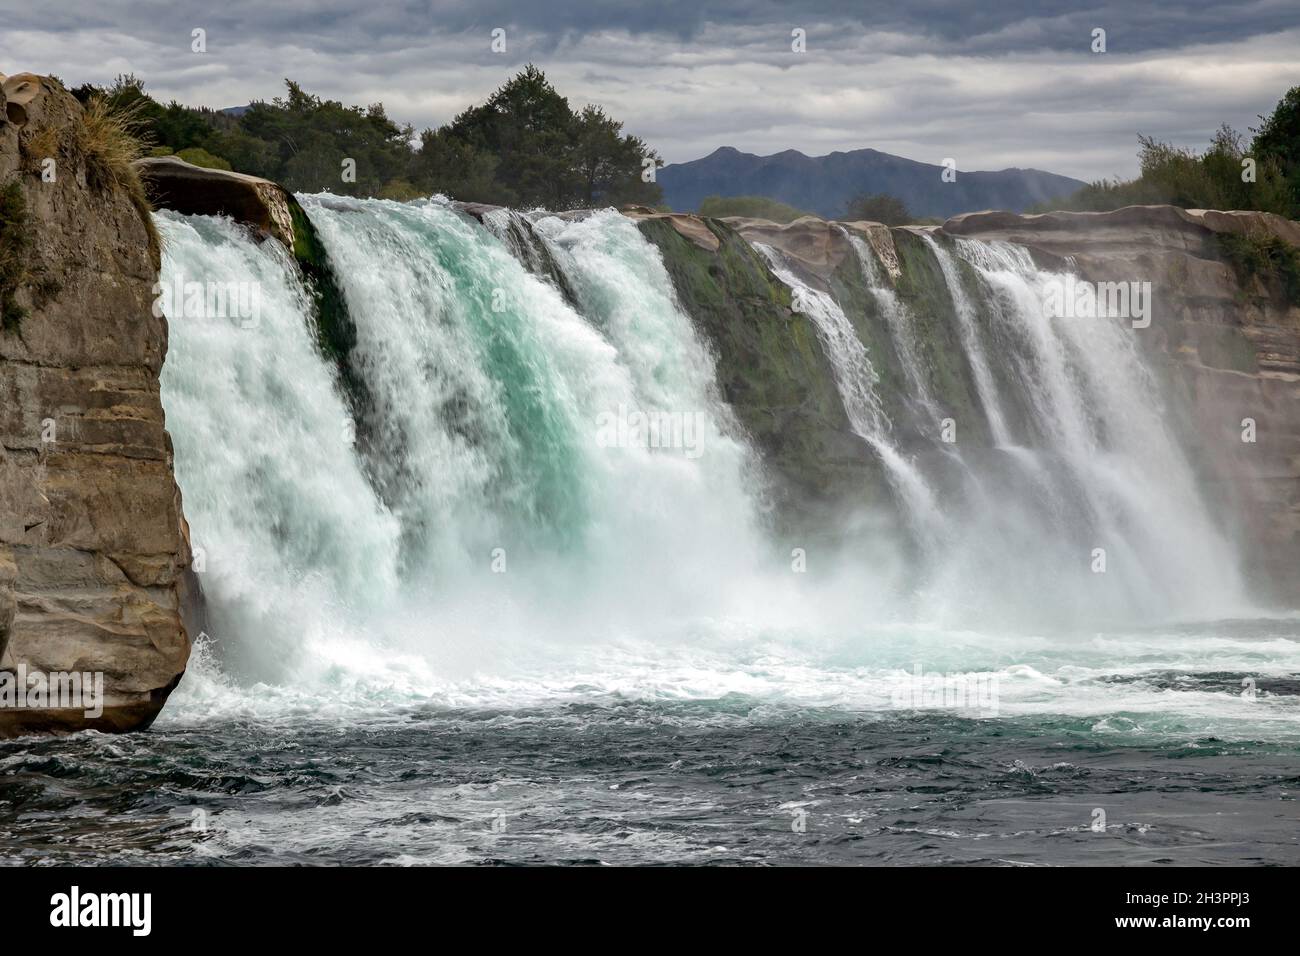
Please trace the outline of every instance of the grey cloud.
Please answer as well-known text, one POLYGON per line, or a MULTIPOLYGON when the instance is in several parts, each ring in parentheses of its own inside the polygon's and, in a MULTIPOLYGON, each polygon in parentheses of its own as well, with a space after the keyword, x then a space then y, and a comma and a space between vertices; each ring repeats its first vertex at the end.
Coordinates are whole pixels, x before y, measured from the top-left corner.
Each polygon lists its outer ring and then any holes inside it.
POLYGON ((917 50, 982 53, 1084 50, 1092 27, 1105 27, 1114 51, 1131 53, 1176 48, 1196 43, 1221 43, 1294 28, 1300 19, 1294 0, 1256 0, 1244 3, 1223 3, 1219 0, 1119 0, 1081 5, 1075 0, 1005 0, 999 3, 974 3, 963 0, 835 0, 817 3, 789 3, 778 0, 663 0, 651 3, 599 0, 553 0, 545 3, 514 0, 396 0, 368 3, 351 0, 232 0, 219 4, 154 0, 112 0, 60 6, 9 4, 6 25, 54 31, 110 27, 163 42, 168 37, 184 37, 195 24, 228 35, 310 38, 315 46, 336 51, 365 44, 386 50, 420 37, 463 33, 483 35, 496 26, 513 27, 535 33, 541 43, 555 45, 564 38, 611 30, 694 39, 709 25, 739 28, 761 26, 782 27, 833 24, 878 34, 892 33, 914 38, 917 50))
POLYGON ((1033 166, 1084 178, 1134 173, 1135 133, 1146 132, 1186 145, 1202 145, 1222 120, 1243 129, 1300 78, 1294 55, 1300 33, 1294 0, 1269 0, 1233 5, 1197 0, 1079 4, 1054 0, 989 4, 940 2, 788 4, 764 0, 646 3, 518 3, 501 0, 359 3, 355 0, 231 0, 222 4, 115 0, 49 9, 3 0, 5 31, 0 34, 0 71, 27 69, 57 73, 69 82, 108 82, 116 72, 135 71, 159 97, 218 107, 279 95, 286 75, 317 93, 352 103, 385 102, 391 116, 419 127, 440 124, 471 103, 480 101, 525 62, 537 62, 572 101, 602 103, 673 162, 697 158, 724 144, 763 154, 793 147, 812 154, 869 146, 925 161, 954 155, 963 169, 1033 166), (496 25, 508 29, 509 53, 500 57, 489 50, 488 33, 496 25), (1107 28, 1109 52, 1102 58, 1087 52, 1092 27, 1107 28), (793 25, 808 29, 808 53, 795 57, 788 47, 793 25), (190 30, 202 26, 208 33, 209 54, 190 53, 190 30))

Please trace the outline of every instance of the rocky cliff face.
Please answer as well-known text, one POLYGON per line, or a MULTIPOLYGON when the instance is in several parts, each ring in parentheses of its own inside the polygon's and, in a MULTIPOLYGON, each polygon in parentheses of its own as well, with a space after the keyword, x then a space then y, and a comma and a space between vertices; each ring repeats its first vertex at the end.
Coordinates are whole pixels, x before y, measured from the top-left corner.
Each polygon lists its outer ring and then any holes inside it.
MULTIPOLYGON (((958 340, 952 300, 924 236, 948 245, 958 237, 1023 244, 1045 266, 1068 270, 1092 282, 1151 282, 1152 322, 1135 339, 1163 380, 1171 426, 1197 465, 1205 493, 1236 533, 1258 595, 1292 606, 1300 592, 1300 225, 1269 214, 1133 207, 1109 213, 1055 213, 1032 217, 1000 212, 966 214, 930 230, 803 219, 784 225, 746 219, 714 220, 633 210, 644 231, 663 251, 684 304, 710 336, 718 355, 722 387, 761 446, 789 449, 779 469, 800 495, 846 493, 863 500, 862 481, 871 481, 863 446, 842 443, 847 429, 825 390, 826 373, 810 358, 806 376, 790 378, 788 367, 808 333, 807 324, 790 315, 775 277, 734 250, 735 238, 779 248, 808 286, 828 292, 839 302, 874 359, 882 403, 909 454, 932 455, 935 445, 909 433, 908 388, 888 336, 868 304, 850 243, 854 235, 869 243, 917 325, 919 358, 933 376, 938 403, 969 423, 979 416, 961 414, 979 401, 958 340), (779 421, 767 398, 746 404, 753 383, 787 380, 800 399, 781 403, 779 421), (734 309, 738 285, 749 301, 771 300, 771 307, 715 319, 721 311, 734 309), (824 466, 831 460, 848 482, 827 482, 824 466)), ((989 443, 978 430, 965 433, 964 443, 989 443)))
POLYGON ((191 646, 182 614, 196 606, 198 592, 188 572, 191 559, 157 381, 167 348, 167 322, 152 311, 160 254, 147 211, 125 182, 114 177, 114 159, 74 98, 52 79, 22 73, 0 80, 0 187, 6 200, 0 228, 0 290, 5 300, 0 342, 0 672, 103 674, 103 713, 93 717, 76 707, 0 706, 0 734, 89 727, 122 731, 149 725, 184 671, 191 646))

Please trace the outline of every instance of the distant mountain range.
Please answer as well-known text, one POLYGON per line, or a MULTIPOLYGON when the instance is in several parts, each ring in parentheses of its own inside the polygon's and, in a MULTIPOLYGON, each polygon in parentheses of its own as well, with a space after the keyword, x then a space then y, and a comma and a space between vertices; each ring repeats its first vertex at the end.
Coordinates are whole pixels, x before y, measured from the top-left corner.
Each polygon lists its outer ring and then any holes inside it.
POLYGON ((667 203, 676 211, 695 211, 706 196, 764 196, 827 218, 842 218, 850 200, 860 194, 886 193, 902 200, 917 217, 946 217, 965 212, 992 209, 1020 212, 1039 202, 1062 197, 1085 185, 1082 181, 1034 169, 1011 169, 983 172, 958 171, 955 182, 942 182, 943 167, 911 160, 867 148, 812 158, 792 149, 765 157, 723 146, 705 158, 664 167, 656 174, 667 203))

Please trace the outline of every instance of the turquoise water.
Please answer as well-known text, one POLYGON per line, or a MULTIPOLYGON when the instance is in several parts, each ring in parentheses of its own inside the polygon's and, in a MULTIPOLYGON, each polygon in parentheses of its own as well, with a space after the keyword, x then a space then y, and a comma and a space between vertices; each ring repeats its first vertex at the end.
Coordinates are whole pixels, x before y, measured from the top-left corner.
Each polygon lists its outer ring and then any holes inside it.
MULTIPOLYGON (((956 285, 974 336, 996 335, 1006 349, 974 348, 970 360, 1019 362, 1024 393, 995 395, 995 376, 981 375, 983 401, 1030 408, 1042 448, 1025 446, 1006 424, 997 468, 954 452, 960 483, 902 447, 871 393, 870 356, 835 337, 853 327, 835 301, 811 296, 825 348, 847 348, 834 364, 865 441, 930 491, 922 549, 870 533, 842 548, 778 538, 768 524, 765 469, 716 389, 712 355, 678 305, 660 254, 627 219, 609 211, 575 219, 534 213, 522 233, 565 279, 532 273, 500 235, 437 201, 408 204, 304 197, 332 260, 358 333, 351 371, 366 393, 360 403, 316 348, 310 301, 283 251, 222 220, 160 213, 165 278, 258 283, 261 307, 255 323, 174 316, 162 391, 209 614, 188 673, 150 733, 0 743, 0 853, 6 861, 271 862, 1097 863, 1296 862, 1300 619, 1251 610, 1238 585, 1235 558, 1198 500, 1139 357, 1120 339, 1032 327, 1033 265, 1000 248, 936 249, 954 276, 959 254, 982 285, 956 285), (1075 548, 1098 529, 1111 529, 1118 574, 1098 580, 1075 548), (1166 494, 1159 508, 1131 520, 1155 486, 1166 494)), ((899 307, 890 326, 907 338, 910 312, 899 307)), ((914 349, 909 375, 928 374, 914 349)))

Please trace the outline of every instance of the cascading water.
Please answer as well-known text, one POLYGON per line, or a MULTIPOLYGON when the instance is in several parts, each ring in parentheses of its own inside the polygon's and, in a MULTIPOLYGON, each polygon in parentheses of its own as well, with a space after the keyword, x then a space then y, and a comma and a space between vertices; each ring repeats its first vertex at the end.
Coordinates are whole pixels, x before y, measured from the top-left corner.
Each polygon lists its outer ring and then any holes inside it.
POLYGON ((885 278, 874 253, 863 238, 843 228, 841 230, 854 252, 868 289, 874 297, 883 316, 903 366, 909 386, 916 399, 936 423, 942 417, 930 387, 929 378, 923 366, 914 326, 914 319, 885 278))
MULTIPOLYGON (((303 202, 327 248, 357 332, 345 377, 319 353, 309 297, 284 251, 225 221, 161 213, 165 280, 244 280, 261 286, 261 316, 254 324, 174 316, 162 385, 187 517, 204 556, 212 651, 194 665, 163 720, 233 708, 273 714, 381 711, 415 701, 511 707, 596 697, 715 698, 734 695, 853 708, 887 708, 919 659, 930 669, 1001 675, 1004 712, 1041 710, 1047 673, 1095 674, 1175 667, 1204 648, 1173 633, 1127 638, 1099 662, 1094 642, 1043 645, 1032 626, 1046 618, 1076 632, 1088 608, 1158 614, 1176 604, 1162 588, 1192 580, 1207 607, 1224 595, 1204 573, 1216 545, 1154 404, 1123 411, 1150 384, 1124 335, 1032 327, 1037 271, 1007 250, 962 246, 978 285, 954 284, 989 367, 985 408, 1031 404, 1033 422, 1007 421, 1006 473, 956 444, 975 481, 955 493, 896 447, 877 398, 871 358, 836 301, 807 285, 768 250, 828 352, 852 424, 881 463, 916 537, 929 545, 900 581, 864 542, 860 555, 801 547, 799 562, 764 529, 762 469, 718 395, 712 360, 677 301, 659 253, 630 221, 614 213, 529 217, 524 251, 440 201, 408 204, 304 196, 303 202), (1092 543, 1111 548, 1111 573, 1125 599, 1106 605, 1087 564, 1092 543), (992 334, 1022 344, 1004 357, 988 345, 992 334), (349 381, 361 383, 365 403, 345 399, 349 381), (1019 375, 1025 397, 1000 392, 1019 375), (1087 406, 1102 425, 1070 415, 1087 406), (1138 506, 1169 510, 1145 519, 1138 506)), ((1080 714, 1163 707, 1146 685, 1068 680, 1050 706, 1080 714)), ((1257 645, 1246 641, 1215 660, 1226 669, 1257 645)), ((868 282, 889 281, 865 259, 868 282)))
MULTIPOLYGON (((947 450, 962 461, 968 479, 946 499, 944 554, 924 568, 926 602, 944 619, 981 620, 990 608, 1003 617, 1009 604, 1032 619, 1057 621, 1192 618, 1245 609, 1236 555, 1199 500, 1191 468, 1168 431, 1158 387, 1138 352, 1134 330, 1116 320, 1048 319, 1044 299, 1050 284, 1065 279, 1037 268, 1023 247, 958 240, 958 252, 979 277, 978 308, 954 256, 931 236, 924 237, 947 284, 964 355, 994 447, 978 456, 958 441, 947 450), (1006 408, 1026 409, 1023 434, 1013 434, 1006 408), (989 355, 1004 363, 1003 375, 995 375, 989 355)), ((860 239, 851 236, 909 376, 921 375, 909 330, 882 273, 860 239)))
POLYGON ((301 674, 302 657, 320 659, 395 594, 398 578, 396 517, 376 498, 350 445, 349 417, 331 369, 320 358, 311 332, 310 301, 286 252, 276 243, 255 244, 243 228, 225 220, 160 213, 156 220, 165 239, 164 282, 201 283, 213 279, 257 284, 258 311, 241 321, 173 316, 162 387, 175 448, 175 466, 208 594, 209 629, 215 634, 249 634, 257 639, 226 642, 226 661, 234 671, 274 681, 301 674))
POLYGON ((1016 355, 1028 399, 1047 449, 1068 474, 1071 486, 1082 494, 1100 537, 1122 556, 1123 577, 1141 592, 1142 606, 1161 612, 1176 608, 1191 617, 1245 607, 1235 551, 1216 527, 1196 489, 1195 475, 1166 424, 1169 418, 1155 380, 1139 354, 1136 337, 1142 333, 1120 320, 1047 319, 1043 300, 1046 283, 1064 279, 1039 270, 1022 247, 961 241, 958 248, 993 290, 996 318, 1011 325, 1010 333, 1021 345, 1016 355))
POLYGON ((931 236, 925 235, 925 242, 938 262, 953 302, 954 310, 966 357, 972 372, 982 406, 992 436, 997 446, 1008 446, 1010 441, 1004 413, 998 396, 997 389, 977 324, 976 311, 965 289, 955 261, 951 254, 931 236))
POLYGON ((658 253, 628 220, 610 211, 574 223, 547 217, 536 224, 584 311, 575 312, 555 285, 533 274, 487 231, 440 202, 412 205, 306 197, 304 202, 327 246, 357 331, 349 372, 364 385, 366 406, 352 422, 339 376, 314 349, 310 303, 289 261, 272 242, 258 245, 230 222, 162 214, 166 276, 203 280, 239 276, 263 287, 262 320, 250 329, 221 320, 173 318, 172 352, 163 381, 188 517, 206 557, 204 589, 215 612, 212 633, 258 635, 224 647, 226 668, 251 679, 317 684, 343 681, 427 693, 494 662, 526 662, 566 644, 611 643, 643 632, 648 619, 663 636, 690 631, 701 618, 782 618, 770 601, 787 584, 759 584, 772 555, 760 532, 760 469, 717 392, 711 359, 678 306, 658 253))
POLYGON ((403 565, 409 576, 478 576, 498 548, 512 568, 552 590, 573 582, 548 580, 551 564, 583 563, 584 591, 609 595, 632 612, 643 591, 622 573, 633 567, 660 584, 730 571, 743 578, 753 553, 749 455, 713 391, 711 364, 676 306, 663 265, 632 223, 610 212, 579 223, 549 222, 552 243, 569 253, 568 280, 587 306, 581 315, 550 285, 529 272, 483 229, 442 205, 350 204, 315 200, 308 206, 337 266, 350 310, 361 319, 353 360, 374 399, 370 464, 405 530, 403 565))
POLYGON ((866 349, 850 321, 833 297, 806 284, 783 259, 780 252, 762 243, 755 243, 755 247, 767 258, 775 275, 791 288, 795 302, 795 311, 807 315, 816 329, 835 372, 836 383, 851 424, 856 434, 867 442, 877 455, 902 506, 906 520, 924 548, 933 547, 943 523, 934 493, 915 464, 899 450, 890 435, 891 424, 881 407, 876 391, 877 375, 866 349))

